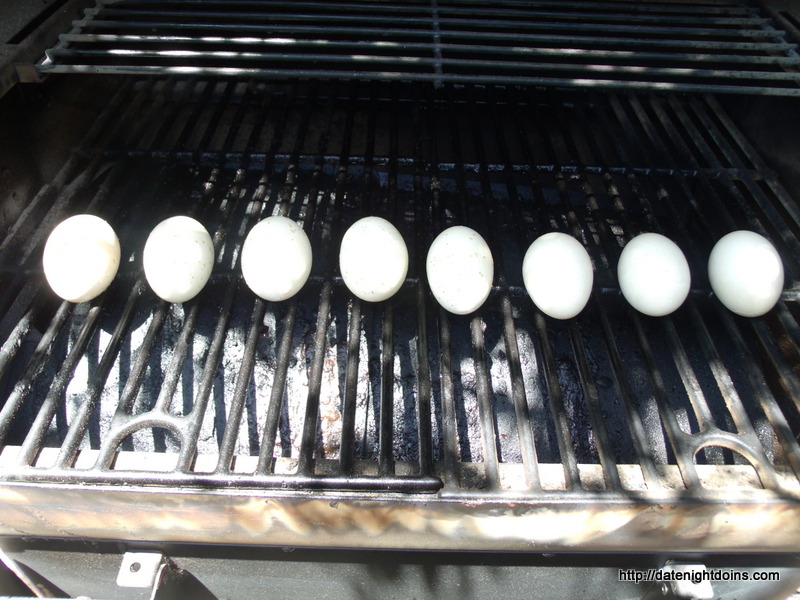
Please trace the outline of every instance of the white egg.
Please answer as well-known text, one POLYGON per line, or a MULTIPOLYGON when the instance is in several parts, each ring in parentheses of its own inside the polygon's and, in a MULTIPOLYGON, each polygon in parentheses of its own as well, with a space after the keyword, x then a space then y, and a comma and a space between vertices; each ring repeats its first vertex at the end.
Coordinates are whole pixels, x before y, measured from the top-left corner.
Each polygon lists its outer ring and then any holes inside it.
POLYGON ((630 240, 623 250, 618 263, 618 275, 620 288, 627 301, 637 310, 647 315, 656 317, 668 315, 681 306, 688 294, 691 282, 690 270, 684 254, 676 244, 664 236, 653 233, 644 233, 630 240))
POLYGON ((152 230, 145 244, 143 255, 143 265, 146 278, 154 292, 163 300, 176 303, 188 301, 199 293, 208 281, 213 267, 215 255, 211 237, 201 223, 187 216, 176 216, 164 220, 152 230))
POLYGON ((44 274, 52 290, 60 297, 71 302, 83 302, 93 299, 104 291, 114 279, 120 263, 120 247, 118 239, 113 229, 105 220, 93 215, 82 214, 70 217, 55 227, 48 238, 44 248, 43 259, 44 274))
POLYGON ((408 266, 408 252, 404 241, 398 230, 388 221, 382 218, 373 216, 360 219, 349 228, 343 237, 339 257, 340 270, 344 281, 349 290, 360 299, 373 302, 383 301, 394 295, 400 288, 406 277, 408 266))
POLYGON ((590 257, 581 243, 571 236, 560 232, 551 232, 540 237, 531 244, 525 255, 522 269, 525 286, 533 301, 540 310, 551 317, 559 319, 571 319, 582 311, 591 295, 593 280, 593 269, 590 257))
POLYGON ((475 231, 465 226, 454 226, 440 233, 433 242, 428 252, 426 264, 427 277, 431 291, 439 304, 451 313, 462 315, 475 311, 484 303, 491 290, 494 272, 494 265, 490 248, 482 237, 475 231))
POLYGON ((246 283, 254 293, 263 299, 276 302, 285 300, 295 295, 305 284, 310 274, 312 263, 312 248, 305 231, 293 220, 280 216, 272 216, 261 221, 252 228, 244 242, 241 257, 242 272, 246 283))
POLYGON ((784 269, 779 255, 774 247, 766 238, 752 231, 739 230, 729 233, 719 240, 714 247, 709 258, 708 271, 710 283, 714 292, 721 302, 731 311, 744 317, 755 317, 763 315, 774 306, 780 297, 784 284, 784 269))

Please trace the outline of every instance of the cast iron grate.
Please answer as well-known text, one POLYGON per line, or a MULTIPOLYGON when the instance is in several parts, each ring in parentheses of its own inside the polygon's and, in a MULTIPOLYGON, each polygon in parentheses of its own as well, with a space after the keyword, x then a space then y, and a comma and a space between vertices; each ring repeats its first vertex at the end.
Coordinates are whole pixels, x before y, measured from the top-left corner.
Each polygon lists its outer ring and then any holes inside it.
POLYGON ((288 4, 276 1, 158 0, 99 1, 37 66, 41 73, 92 73, 225 75, 243 77, 401 80, 446 83, 516 84, 783 95, 800 95, 800 57, 791 43, 758 10, 738 1, 688 2, 578 1, 496 2, 491 5, 471 0, 429 0, 398 3, 357 0, 342 2, 299 1, 288 4))
POLYGON ((230 488, 358 490, 567 498, 589 493, 596 502, 669 489, 711 495, 761 487, 793 496, 800 484, 797 288, 800 224, 797 206, 711 96, 701 98, 483 86, 407 87, 401 84, 300 82, 275 86, 252 80, 126 79, 58 177, 35 196, 0 244, 0 360, 2 477, 7 480, 230 488), (120 235, 126 259, 112 287, 95 301, 78 305, 57 302, 41 276, 41 245, 54 223, 76 212, 94 212, 108 218, 120 235), (726 312, 710 294, 704 262, 716 238, 742 226, 764 233, 775 243, 785 262, 788 283, 779 306, 763 319, 741 319, 726 312), (196 299, 181 306, 160 302, 141 276, 140 252, 148 232, 161 218, 178 213, 194 214, 213 234, 219 257, 210 283, 196 299), (626 240, 643 230, 664 232, 685 249, 695 280, 688 302, 672 317, 651 320, 630 309, 618 291, 613 269, 626 240), (285 214, 302 222, 313 243, 315 262, 309 284, 296 298, 278 305, 257 300, 242 282, 236 260, 249 227, 268 214, 285 214), (520 272, 523 252, 533 238, 553 229, 581 238, 596 265, 596 286, 588 307, 577 319, 562 323, 543 317, 525 294, 520 272), (453 224, 468 224, 486 236, 496 259, 496 282, 486 306, 467 318, 448 315, 430 298, 424 277, 424 254, 436 233, 453 224), (408 279, 395 300, 374 305, 353 300, 337 273, 337 244, 347 225, 365 214, 381 214, 399 225, 412 254, 408 279))

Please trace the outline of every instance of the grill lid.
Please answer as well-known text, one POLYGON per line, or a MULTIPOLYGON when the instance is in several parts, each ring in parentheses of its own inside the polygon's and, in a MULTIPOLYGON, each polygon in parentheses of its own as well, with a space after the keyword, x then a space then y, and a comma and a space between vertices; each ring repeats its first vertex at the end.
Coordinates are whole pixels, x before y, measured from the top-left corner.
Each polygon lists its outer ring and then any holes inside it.
POLYGON ((345 2, 298 1, 288 4, 276 1, 158 0, 101 1, 85 15, 37 67, 41 73, 95 73, 224 75, 275 78, 327 78, 428 81, 440 86, 445 83, 517 84, 787 95, 800 95, 800 57, 781 32, 755 9, 738 2, 588 2, 584 1, 486 2, 436 0, 393 3, 356 0, 345 2))

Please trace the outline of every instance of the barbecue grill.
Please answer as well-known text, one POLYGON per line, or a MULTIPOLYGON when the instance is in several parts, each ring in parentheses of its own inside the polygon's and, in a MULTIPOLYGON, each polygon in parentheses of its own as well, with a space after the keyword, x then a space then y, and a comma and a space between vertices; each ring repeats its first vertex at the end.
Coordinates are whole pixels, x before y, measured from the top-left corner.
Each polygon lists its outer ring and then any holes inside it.
MULTIPOLYGON (((382 555, 409 567, 442 561, 510 574, 511 597, 528 594, 525 564, 562 595, 574 595, 587 565, 661 567, 666 559, 757 570, 780 568, 784 579, 768 595, 797 588, 800 535, 800 217, 792 130, 759 132, 777 111, 788 119, 800 95, 799 14, 783 6, 722 0, 689 2, 410 2, 315 2, 103 0, 89 9, 74 1, 54 5, 1 47, 0 199, 0 489, 3 562, 24 582, 56 593, 139 594, 116 570, 164 590, 203 584, 222 598, 241 584, 217 572, 256 557, 278 567, 291 561, 269 548, 299 548, 297 564, 326 562, 324 548, 347 548, 354 564, 377 559, 364 549, 424 552, 382 555), (69 215, 87 212, 106 218, 121 238, 122 266, 110 289, 90 303, 63 303, 49 290, 41 270, 41 247, 54 226, 69 215), (705 263, 716 240, 734 229, 750 229, 770 238, 782 257, 787 281, 778 305, 763 318, 745 319, 727 311, 711 293, 705 263), (148 287, 140 265, 144 240, 158 221, 176 214, 192 215, 212 233, 217 259, 209 284, 194 300, 178 305, 159 300, 148 287), (245 235, 257 221, 277 213, 301 222, 315 249, 311 278, 297 297, 277 304, 258 299, 243 282, 238 260, 245 235), (562 323, 535 308, 522 283, 522 256, 532 240, 549 231, 569 232, 584 244, 596 269, 592 298, 580 316, 562 323), (683 248, 693 274, 692 289, 684 305, 669 317, 649 318, 631 308, 620 293, 615 267, 626 241, 644 231, 663 233, 683 248), (436 234, 453 224, 473 227, 487 240, 495 258, 495 281, 486 304, 470 316, 453 316, 439 307, 426 285, 425 254, 436 234), (370 214, 395 223, 410 249, 409 273, 398 295, 384 303, 361 302, 348 291, 338 271, 338 245, 348 225, 370 214), (105 584, 73 576, 84 560, 105 584), (571 553, 603 553, 592 562, 571 553)), ((663 593, 686 598, 688 591, 668 586, 663 593)), ((743 593, 714 583, 717 595, 743 593)))

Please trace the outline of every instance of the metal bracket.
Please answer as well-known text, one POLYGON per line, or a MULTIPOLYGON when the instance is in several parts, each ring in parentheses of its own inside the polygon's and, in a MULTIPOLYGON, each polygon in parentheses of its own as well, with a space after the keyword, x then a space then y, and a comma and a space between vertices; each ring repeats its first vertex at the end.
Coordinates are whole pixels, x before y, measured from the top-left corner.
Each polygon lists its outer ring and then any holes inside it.
POLYGON ((121 587, 138 588, 148 588, 152 590, 150 600, 173 600, 189 598, 196 600, 216 600, 216 596, 209 591, 200 581, 187 571, 178 567, 172 560, 160 553, 134 552, 127 552, 124 556, 117 577, 117 585, 121 587))
POLYGON ((699 563, 685 563, 669 562, 659 569, 656 580, 649 587, 642 600, 705 600, 714 598, 714 591, 708 578, 702 575, 707 572, 706 565, 699 563), (686 579, 675 579, 674 573, 685 574, 686 579), (688 579, 692 573, 696 579, 688 579))
POLYGON ((30 63, 14 63, 14 68, 18 81, 24 83, 39 83, 43 80, 35 65, 30 63))
POLYGON ((160 568, 164 562, 165 558, 161 553, 126 552, 123 558, 117 577, 117 585, 121 587, 136 588, 153 588, 155 584, 160 568))

